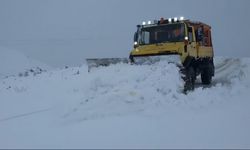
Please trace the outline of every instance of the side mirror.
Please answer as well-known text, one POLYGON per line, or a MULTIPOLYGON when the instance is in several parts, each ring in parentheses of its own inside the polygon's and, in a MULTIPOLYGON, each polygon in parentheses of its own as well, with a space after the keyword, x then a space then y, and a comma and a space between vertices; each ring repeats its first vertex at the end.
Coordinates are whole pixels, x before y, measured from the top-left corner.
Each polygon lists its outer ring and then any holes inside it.
POLYGON ((193 40, 193 28, 192 27, 188 27, 188 42, 190 45, 193 40))
POLYGON ((138 32, 135 32, 134 35, 134 42, 137 42, 138 40, 138 32))

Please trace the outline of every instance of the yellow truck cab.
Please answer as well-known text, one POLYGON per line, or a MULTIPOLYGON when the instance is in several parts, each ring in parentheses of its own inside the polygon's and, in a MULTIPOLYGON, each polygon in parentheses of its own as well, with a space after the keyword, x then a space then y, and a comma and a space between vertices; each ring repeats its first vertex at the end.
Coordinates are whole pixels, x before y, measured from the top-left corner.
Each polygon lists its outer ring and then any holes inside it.
POLYGON ((179 55, 182 64, 184 69, 183 69, 186 76, 184 80, 186 81, 185 88, 188 90, 193 89, 195 80, 197 75, 201 74, 201 79, 203 84, 210 84, 213 76, 214 76, 214 69, 213 56, 214 56, 212 43, 211 32, 211 27, 205 23, 186 20, 182 17, 178 18, 172 18, 166 19, 162 18, 159 20, 144 22, 140 25, 137 25, 137 30, 134 35, 134 48, 131 52, 129 57, 131 62, 134 62, 137 57, 153 56, 166 55, 179 55))

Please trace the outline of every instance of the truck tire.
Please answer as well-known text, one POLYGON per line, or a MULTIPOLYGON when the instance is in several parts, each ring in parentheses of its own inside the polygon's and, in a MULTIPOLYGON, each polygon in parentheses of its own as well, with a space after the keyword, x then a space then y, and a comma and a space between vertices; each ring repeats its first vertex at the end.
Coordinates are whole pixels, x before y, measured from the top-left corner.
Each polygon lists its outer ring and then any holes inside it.
POLYGON ((184 86, 184 92, 186 93, 188 91, 194 90, 195 81, 196 75, 194 68, 191 66, 186 69, 185 78, 184 83, 185 81, 184 86))
POLYGON ((201 78, 202 84, 208 85, 211 84, 212 79, 212 75, 210 71, 208 69, 204 69, 201 74, 201 78))

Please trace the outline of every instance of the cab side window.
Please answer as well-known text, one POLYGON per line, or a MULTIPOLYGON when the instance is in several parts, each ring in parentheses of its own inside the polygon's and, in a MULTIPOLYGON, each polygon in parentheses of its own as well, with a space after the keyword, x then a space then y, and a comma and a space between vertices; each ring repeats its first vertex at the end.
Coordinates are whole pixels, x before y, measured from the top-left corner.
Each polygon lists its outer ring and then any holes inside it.
POLYGON ((203 34, 203 29, 200 25, 200 27, 198 27, 197 32, 197 41, 201 44, 199 45, 204 45, 203 40, 204 35, 203 34))
POLYGON ((211 37, 211 33, 210 28, 206 27, 204 30, 204 46, 212 46, 211 37))
POLYGON ((199 26, 196 30, 195 34, 197 39, 197 42, 202 46, 212 46, 211 37, 211 32, 209 27, 205 26, 199 26))
POLYGON ((188 27, 188 38, 190 42, 191 42, 195 41, 193 39, 193 32, 192 27, 188 27))

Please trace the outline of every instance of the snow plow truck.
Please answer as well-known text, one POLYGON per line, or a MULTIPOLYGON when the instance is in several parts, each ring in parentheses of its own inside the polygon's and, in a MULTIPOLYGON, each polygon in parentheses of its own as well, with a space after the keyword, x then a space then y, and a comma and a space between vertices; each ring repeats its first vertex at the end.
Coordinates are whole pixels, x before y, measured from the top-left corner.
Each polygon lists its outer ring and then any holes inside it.
POLYGON ((121 63, 119 62, 134 64, 138 63, 137 59, 144 58, 149 58, 153 56, 177 56, 182 64, 177 66, 180 67, 180 71, 183 75, 184 85, 184 91, 194 90, 195 81, 197 76, 201 74, 201 79, 202 83, 207 85, 210 84, 214 75, 214 65, 213 58, 214 54, 213 50, 211 32, 211 27, 204 23, 196 21, 185 20, 183 16, 179 18, 175 17, 166 19, 162 18, 158 20, 143 22, 139 25, 137 25, 137 30, 134 35, 134 48, 130 53, 129 58, 114 58, 92 59, 87 59, 89 70, 93 67, 103 66, 107 66, 111 64, 121 63))

